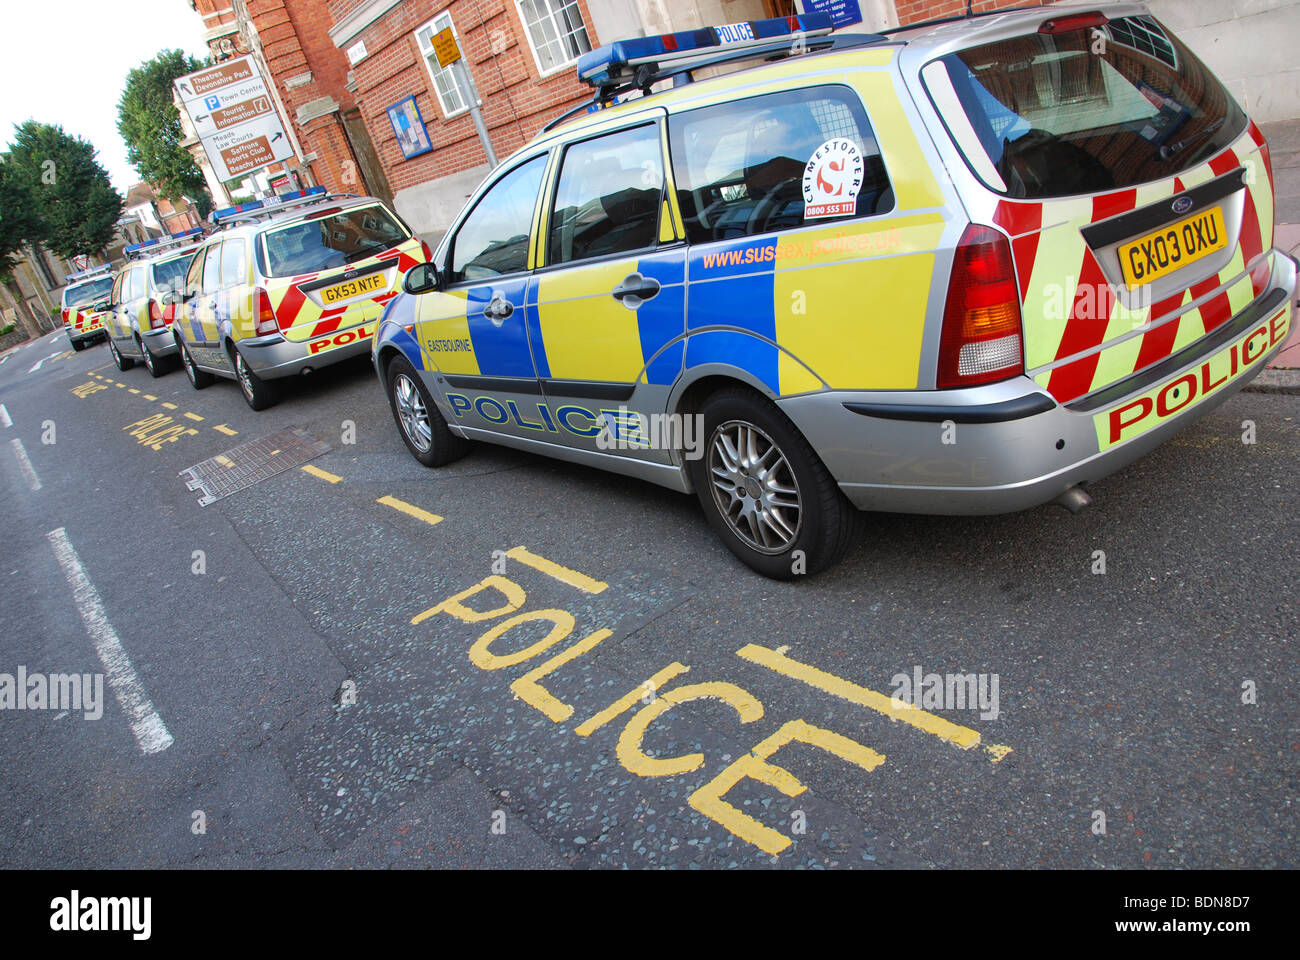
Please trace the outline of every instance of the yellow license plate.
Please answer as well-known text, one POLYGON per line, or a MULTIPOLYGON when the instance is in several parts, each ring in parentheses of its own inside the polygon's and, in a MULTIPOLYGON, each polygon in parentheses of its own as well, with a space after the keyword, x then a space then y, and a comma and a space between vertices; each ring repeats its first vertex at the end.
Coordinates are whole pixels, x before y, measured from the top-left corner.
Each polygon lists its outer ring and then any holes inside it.
POLYGON ((360 295, 386 289, 387 283, 384 273, 379 273, 338 284, 322 289, 322 301, 326 304, 331 304, 360 295))
POLYGON ((1118 254, 1125 281, 1130 288, 1148 284, 1227 246, 1228 240, 1221 208, 1216 206, 1156 231, 1131 242, 1119 245, 1118 254))

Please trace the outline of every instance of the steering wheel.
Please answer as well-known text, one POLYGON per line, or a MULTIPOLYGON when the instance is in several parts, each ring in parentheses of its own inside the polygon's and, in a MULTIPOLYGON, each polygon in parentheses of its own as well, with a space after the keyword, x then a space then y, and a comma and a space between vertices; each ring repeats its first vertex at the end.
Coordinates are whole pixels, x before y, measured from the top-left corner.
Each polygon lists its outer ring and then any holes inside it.
POLYGON ((796 196, 802 196, 802 178, 790 178, 780 182, 757 202, 747 221, 747 231, 749 235, 768 232, 767 222, 777 214, 796 196))

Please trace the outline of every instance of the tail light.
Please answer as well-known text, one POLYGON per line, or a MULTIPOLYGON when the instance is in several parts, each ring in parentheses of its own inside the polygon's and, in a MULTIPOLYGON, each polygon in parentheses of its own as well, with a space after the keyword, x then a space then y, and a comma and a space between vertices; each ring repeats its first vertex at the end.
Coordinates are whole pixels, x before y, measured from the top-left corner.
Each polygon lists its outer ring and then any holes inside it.
POLYGON ((1004 235, 986 225, 967 225, 956 250, 946 300, 937 371, 937 387, 953 388, 1005 380, 1023 371, 1021 308, 1009 242, 1004 235))
POLYGON ((1100 27, 1108 22, 1108 18, 1099 11, 1092 11, 1054 18, 1043 22, 1037 31, 1041 34, 1056 35, 1081 30, 1100 27))
POLYGON ((70 321, 69 317, 70 313, 69 309, 65 307, 61 310, 62 319, 65 325, 68 325, 70 321))
POLYGON ((158 302, 152 298, 149 299, 149 317, 151 329, 159 329, 165 326, 161 309, 158 302))
POLYGON ((259 336, 279 332, 279 326, 269 296, 263 288, 256 288, 254 295, 255 331, 259 336))

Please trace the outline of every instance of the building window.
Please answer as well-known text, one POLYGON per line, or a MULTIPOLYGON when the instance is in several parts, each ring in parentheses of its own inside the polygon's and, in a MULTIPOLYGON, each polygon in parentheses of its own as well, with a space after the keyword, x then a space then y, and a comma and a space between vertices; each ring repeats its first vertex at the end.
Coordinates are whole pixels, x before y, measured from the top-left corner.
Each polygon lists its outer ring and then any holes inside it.
POLYGON ((469 106, 470 91, 460 82, 456 72, 451 66, 442 69, 434 52, 432 38, 443 30, 450 27, 459 46, 461 41, 449 14, 444 12, 416 31, 417 42, 433 83, 445 118, 464 112, 469 106))
POLYGON ((580 55, 592 49, 584 21, 576 0, 515 0, 539 70, 543 76, 554 72, 577 59, 580 55))

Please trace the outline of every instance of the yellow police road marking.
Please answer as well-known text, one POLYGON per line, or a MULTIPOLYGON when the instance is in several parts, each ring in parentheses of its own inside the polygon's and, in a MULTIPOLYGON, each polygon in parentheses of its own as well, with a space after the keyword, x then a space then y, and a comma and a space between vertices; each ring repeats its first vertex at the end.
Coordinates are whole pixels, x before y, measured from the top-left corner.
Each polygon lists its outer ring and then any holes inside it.
POLYGON ((231 436, 237 435, 238 431, 232 429, 225 425, 214 425, 214 429, 226 435, 231 436))
POLYGON ((656 691, 670 680, 679 675, 688 672, 690 668, 678 662, 674 662, 664 669, 659 671, 637 688, 585 721, 574 729, 574 733, 581 737, 586 737, 628 711, 639 702, 646 704, 656 695, 656 691))
POLYGON ((341 482, 342 477, 325 471, 310 464, 302 465, 300 469, 305 472, 333 484, 341 482))
POLYGON ((391 496, 387 495, 380 498, 375 502, 388 506, 416 519, 421 520, 431 525, 440 523, 444 518, 391 496))
POLYGON ((598 594, 607 589, 608 584, 571 569, 532 553, 520 545, 507 551, 505 555, 588 594, 598 594))
MULTIPOLYGON (((765 647, 749 644, 737 651, 739 657, 805 683, 832 695, 867 708, 936 736, 965 750, 971 749, 981 743, 981 734, 977 731, 957 724, 889 696, 855 684, 765 647)), ((994 745, 986 748, 996 763, 1012 750, 1000 745, 994 745)))
POLYGON ((88 381, 78 386, 71 388, 71 392, 83 399, 92 394, 107 389, 107 385, 88 381))
POLYGON ((205 418, 199 415, 187 412, 183 415, 190 420, 202 422, 205 418))

